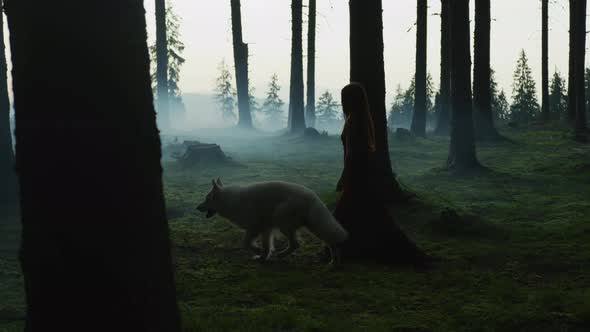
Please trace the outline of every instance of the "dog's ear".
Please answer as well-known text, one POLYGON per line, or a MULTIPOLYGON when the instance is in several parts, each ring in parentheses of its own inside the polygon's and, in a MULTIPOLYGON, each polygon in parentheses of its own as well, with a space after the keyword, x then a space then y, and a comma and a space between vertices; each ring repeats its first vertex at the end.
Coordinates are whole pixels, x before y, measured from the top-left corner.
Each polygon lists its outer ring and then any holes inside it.
POLYGON ((217 178, 216 182, 219 187, 223 187, 223 185, 220 178, 217 178))
POLYGON ((214 192, 215 191, 220 189, 220 188, 216 181, 214 180, 212 180, 212 184, 214 192))

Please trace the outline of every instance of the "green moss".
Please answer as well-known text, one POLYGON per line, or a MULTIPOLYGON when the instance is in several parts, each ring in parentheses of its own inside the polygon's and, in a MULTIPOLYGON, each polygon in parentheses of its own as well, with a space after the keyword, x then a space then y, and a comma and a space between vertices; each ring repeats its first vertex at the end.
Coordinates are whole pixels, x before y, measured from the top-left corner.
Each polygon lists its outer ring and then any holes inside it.
MULTIPOLYGON (((220 218, 205 219, 193 209, 209 190, 210 180, 221 176, 225 183, 244 183, 267 180, 283 180, 301 183, 317 191, 328 204, 335 201, 334 187, 342 166, 341 146, 336 137, 310 144, 287 138, 248 139, 240 143, 219 139, 219 143, 228 154, 246 166, 242 168, 182 170, 170 163, 165 164, 166 195, 175 253, 178 294, 186 331, 454 331, 586 331, 590 323, 590 152, 589 146, 571 142, 569 132, 554 130, 504 133, 513 141, 500 144, 483 144, 478 147, 479 159, 490 171, 461 177, 446 172, 443 167, 448 150, 448 139, 419 139, 409 144, 393 143, 391 147, 392 158, 401 182, 418 194, 418 199, 393 211, 399 224, 424 248, 441 259, 432 271, 425 272, 376 266, 346 265, 330 268, 323 263, 321 243, 305 232, 301 234, 303 246, 292 258, 261 264, 251 261, 251 254, 241 248, 241 231, 220 218), (460 217, 442 221, 439 215, 448 208, 457 211, 460 217)), ((2 305, 23 313, 22 284, 15 260, 0 256, 0 295, 2 305)), ((21 326, 19 322, 0 320, 0 330, 12 331, 21 326)))

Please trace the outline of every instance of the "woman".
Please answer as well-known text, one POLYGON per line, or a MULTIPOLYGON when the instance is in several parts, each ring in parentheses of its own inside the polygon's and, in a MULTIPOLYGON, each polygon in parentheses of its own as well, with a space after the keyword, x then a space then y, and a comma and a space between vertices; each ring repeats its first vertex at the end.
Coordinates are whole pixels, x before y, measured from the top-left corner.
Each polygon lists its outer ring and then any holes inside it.
POLYGON ((358 83, 351 83, 342 89, 342 101, 345 123, 341 138, 344 149, 344 169, 337 188, 341 195, 334 212, 335 217, 349 233, 351 238, 340 246, 340 254, 343 260, 362 260, 393 264, 422 264, 427 260, 427 256, 399 229, 369 182, 373 163, 373 156, 376 150, 374 126, 365 89, 358 83))

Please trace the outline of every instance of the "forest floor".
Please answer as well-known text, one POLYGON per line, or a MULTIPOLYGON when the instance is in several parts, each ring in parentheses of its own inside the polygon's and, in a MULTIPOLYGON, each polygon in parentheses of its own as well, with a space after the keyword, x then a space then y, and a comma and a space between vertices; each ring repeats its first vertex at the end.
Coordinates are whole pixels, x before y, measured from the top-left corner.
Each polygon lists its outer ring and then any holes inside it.
MULTIPOLYGON (((236 141, 229 138, 195 138, 221 145, 224 151, 244 166, 182 169, 172 161, 165 162, 166 195, 174 246, 178 295, 185 331, 371 331, 590 331, 590 145, 575 144, 567 131, 556 130, 504 131, 513 142, 497 144, 478 144, 479 159, 490 171, 464 176, 451 174, 442 168, 448 152, 448 139, 434 138, 391 144, 391 155, 401 182, 418 194, 420 201, 394 211, 401 226, 428 252, 442 259, 429 271, 366 265, 343 265, 329 269, 321 259, 322 245, 307 233, 301 234, 303 246, 292 258, 262 264, 252 261, 250 253, 241 248, 242 231, 218 217, 208 220, 193 210, 209 190, 211 179, 221 177, 226 185, 268 180, 283 180, 301 183, 316 191, 330 204, 335 200, 334 188, 342 166, 341 148, 337 136, 314 141, 292 138, 247 138, 236 141), (434 221, 446 207, 472 217, 463 222, 443 224, 434 221)), ((22 326, 23 302, 22 282, 14 254, 0 250, 0 331, 17 331, 22 326)))

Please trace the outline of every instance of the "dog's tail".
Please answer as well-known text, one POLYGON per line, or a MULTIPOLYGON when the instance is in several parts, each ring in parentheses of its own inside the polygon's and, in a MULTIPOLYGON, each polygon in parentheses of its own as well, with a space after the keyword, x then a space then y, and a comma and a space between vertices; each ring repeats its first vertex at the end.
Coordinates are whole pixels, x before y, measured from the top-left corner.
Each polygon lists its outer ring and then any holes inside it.
POLYGON ((332 245, 344 242, 348 237, 348 233, 333 216, 332 214, 323 202, 319 198, 313 202, 310 207, 306 225, 309 231, 328 244, 332 245))

